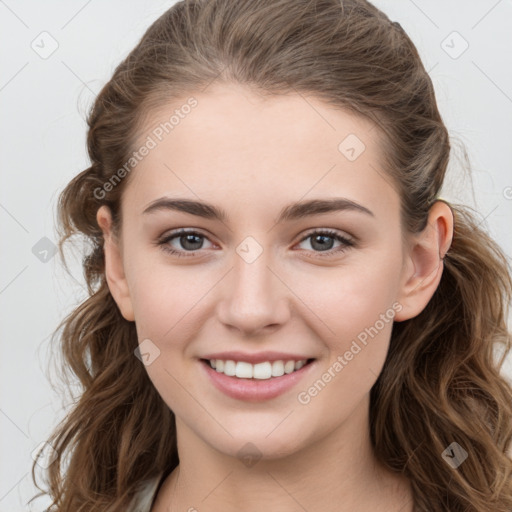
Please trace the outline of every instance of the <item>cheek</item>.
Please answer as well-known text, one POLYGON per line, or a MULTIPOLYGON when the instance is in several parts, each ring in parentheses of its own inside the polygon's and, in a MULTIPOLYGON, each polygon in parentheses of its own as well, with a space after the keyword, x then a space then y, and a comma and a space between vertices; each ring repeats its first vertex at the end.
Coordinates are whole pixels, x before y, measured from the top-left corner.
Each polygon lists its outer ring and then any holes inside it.
POLYGON ((131 294, 137 328, 140 336, 153 337, 161 342, 172 337, 176 338, 176 333, 182 331, 201 304, 201 298, 205 296, 211 286, 205 279, 205 274, 194 271, 192 266, 186 267, 167 265, 160 262, 149 266, 133 266, 134 272, 129 276, 131 294))
POLYGON ((399 260, 392 254, 372 254, 351 264, 319 270, 295 278, 293 291, 315 315, 313 321, 318 325, 323 324, 322 338, 335 340, 329 343, 333 349, 343 349, 347 341, 357 337, 364 338, 364 333, 376 324, 378 331, 384 331, 385 336, 390 334, 391 321, 396 311, 392 306, 396 299, 400 277, 399 260), (381 315, 386 315, 383 321, 381 315))
POLYGON ((297 394, 296 398, 302 412, 309 418, 315 418, 311 432, 315 437, 344 422, 346 418, 352 415, 365 396, 369 394, 381 371, 387 355, 394 317, 397 311, 390 288, 391 284, 387 279, 376 283, 372 276, 368 275, 346 277, 340 280, 340 285, 332 283, 322 287, 323 294, 316 297, 316 309, 321 312, 321 322, 329 327, 330 336, 324 336, 322 340, 328 355, 322 362, 318 374, 309 382, 304 382, 297 394))
POLYGON ((396 264, 401 260, 391 253, 385 255, 381 253, 380 258, 369 258, 360 264, 336 269, 330 268, 324 279, 311 279, 297 282, 295 290, 299 296, 307 298, 307 306, 317 314, 311 325, 322 341, 328 355, 324 363, 325 380, 322 384, 334 382, 327 387, 332 389, 339 388, 336 392, 336 398, 343 396, 347 403, 352 402, 370 390, 382 368, 387 355, 394 317, 401 307, 396 301, 400 271, 396 264))

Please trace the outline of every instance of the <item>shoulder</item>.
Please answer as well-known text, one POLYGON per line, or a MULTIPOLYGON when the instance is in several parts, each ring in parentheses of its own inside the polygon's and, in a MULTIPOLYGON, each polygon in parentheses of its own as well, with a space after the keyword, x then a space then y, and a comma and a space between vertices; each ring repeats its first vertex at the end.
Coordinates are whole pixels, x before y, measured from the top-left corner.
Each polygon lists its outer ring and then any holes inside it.
POLYGON ((160 484, 164 475, 162 473, 153 478, 142 481, 139 485, 139 488, 126 512, 150 512, 154 500, 160 484))

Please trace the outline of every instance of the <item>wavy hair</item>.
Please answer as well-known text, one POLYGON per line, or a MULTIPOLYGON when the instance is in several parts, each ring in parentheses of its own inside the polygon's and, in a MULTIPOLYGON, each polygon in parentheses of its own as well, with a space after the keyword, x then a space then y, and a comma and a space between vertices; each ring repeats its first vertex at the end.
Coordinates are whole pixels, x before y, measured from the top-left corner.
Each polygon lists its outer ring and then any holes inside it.
MULTIPOLYGON (((75 235, 89 243, 82 263, 89 297, 63 320, 54 334, 64 358, 63 372, 79 382, 80 396, 47 441, 58 454, 44 474, 52 512, 125 511, 141 481, 171 472, 178 464, 174 415, 159 395, 134 352, 138 344, 134 323, 123 318, 106 284, 102 233, 95 219, 99 206, 107 205, 113 214, 115 228, 120 225, 120 201, 129 176, 107 190, 104 186, 129 159, 149 110, 198 91, 214 82, 243 84, 269 96, 287 93, 311 94, 331 106, 351 111, 376 123, 385 141, 384 168, 397 187, 401 200, 402 230, 414 233, 425 228, 430 207, 438 199, 451 151, 450 137, 438 110, 433 84, 412 41, 400 26, 366 0, 184 0, 175 4, 151 25, 136 46, 117 67, 89 110, 87 142, 91 165, 71 180, 58 197, 59 253, 65 262, 64 245, 75 235)), ((386 364, 371 391, 370 416, 371 439, 378 459, 391 470, 402 473, 412 482, 415 512, 510 512, 512 508, 512 386, 499 372, 512 345, 506 322, 512 287, 510 268, 500 247, 488 236, 471 208, 453 204, 454 230, 453 244, 445 256, 441 282, 425 309, 413 319, 394 324, 386 364), (441 453, 455 441, 469 456, 456 470, 444 461, 441 453), (502 349, 503 356, 498 362, 495 350, 502 349)), ((36 483, 35 461, 31 472, 36 483)))

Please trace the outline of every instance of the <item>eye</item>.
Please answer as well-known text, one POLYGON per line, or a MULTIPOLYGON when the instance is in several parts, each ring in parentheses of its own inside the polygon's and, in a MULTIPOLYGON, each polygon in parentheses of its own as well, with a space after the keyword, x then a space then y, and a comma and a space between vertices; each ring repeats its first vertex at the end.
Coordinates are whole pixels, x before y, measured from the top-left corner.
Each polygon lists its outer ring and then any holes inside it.
POLYGON ((197 231, 181 229, 177 232, 173 232, 165 236, 157 241, 157 245, 164 251, 173 255, 180 257, 187 257, 194 256, 194 252, 203 248, 203 239, 207 238, 197 231), (176 239, 182 249, 178 248, 179 249, 174 248, 170 243, 176 239), (191 253, 193 254, 186 254, 191 253))
MULTIPOLYGON (((179 231, 171 232, 160 239, 155 243, 165 252, 180 257, 195 257, 194 253, 203 248, 203 242, 206 236, 194 230, 190 230, 180 229, 179 231), (180 247, 177 248, 170 243, 175 241, 180 247)), ((311 246, 316 257, 325 257, 334 256, 341 253, 351 247, 355 245, 354 241, 334 231, 326 229, 327 230, 316 230, 303 237, 300 244, 311 238, 311 246), (331 249, 335 240, 341 244, 338 248, 331 249)))
POLYGON ((317 230, 312 232, 311 232, 302 239, 301 243, 307 240, 311 239, 311 247, 319 250, 314 250, 315 254, 315 257, 327 257, 334 256, 343 252, 355 245, 354 241, 342 235, 335 231, 329 230, 317 230), (334 241, 338 241, 341 245, 333 250, 332 248, 334 241))

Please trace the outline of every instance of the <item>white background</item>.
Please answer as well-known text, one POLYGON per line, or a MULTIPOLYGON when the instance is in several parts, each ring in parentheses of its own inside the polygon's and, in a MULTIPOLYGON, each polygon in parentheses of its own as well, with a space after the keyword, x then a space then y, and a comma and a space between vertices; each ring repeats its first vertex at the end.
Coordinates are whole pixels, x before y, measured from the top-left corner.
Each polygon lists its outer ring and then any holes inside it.
MULTIPOLYGON (((38 500, 30 509, 26 502, 35 492, 30 475, 31 453, 46 437, 62 414, 62 396, 52 391, 47 374, 48 363, 56 360, 57 355, 48 352, 50 335, 60 321, 84 296, 78 258, 72 268, 73 279, 66 275, 57 256, 44 263, 33 254, 32 248, 44 235, 55 242, 54 219, 57 195, 72 177, 88 166, 85 148, 85 115, 95 96, 118 64, 138 41, 148 26, 174 2, 166 1, 48 1, 44 2, 0 0, 1 67, 0 82, 0 167, 2 174, 0 193, 0 220, 2 256, 0 271, 0 297, 2 357, 0 364, 0 512, 43 510, 46 500, 38 500), (46 31, 58 42, 58 49, 45 60, 31 48, 32 41, 42 46, 40 33, 46 31)), ((512 253, 511 221, 512 216, 512 181, 512 0, 377 0, 375 4, 400 23, 416 44, 434 83, 441 112, 452 136, 466 144, 473 167, 473 191, 468 177, 461 171, 455 153, 450 165, 450 179, 444 195, 448 200, 465 202, 477 208, 485 219, 484 224, 510 257, 512 253), (452 57, 463 48, 464 41, 451 34, 456 30, 470 46, 457 58, 452 57)), ((507 376, 512 376, 510 360, 505 371, 507 376)))

